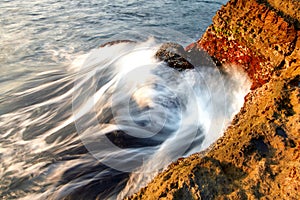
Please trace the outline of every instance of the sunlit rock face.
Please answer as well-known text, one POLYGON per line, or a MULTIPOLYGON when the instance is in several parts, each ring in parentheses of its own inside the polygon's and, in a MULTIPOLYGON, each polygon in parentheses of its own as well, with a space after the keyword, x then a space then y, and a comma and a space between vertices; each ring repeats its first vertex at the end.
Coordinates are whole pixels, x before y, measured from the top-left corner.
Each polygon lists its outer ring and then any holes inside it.
MULTIPOLYGON (((194 49, 201 48, 205 49, 219 64, 229 63, 239 65, 246 71, 253 82, 252 89, 259 87, 269 81, 275 70, 279 68, 283 68, 285 64, 285 57, 293 52, 297 36, 297 28, 298 24, 297 20, 276 11, 273 7, 268 4, 259 3, 256 1, 249 1, 240 0, 236 1, 232 1, 219 10, 213 19, 213 23, 207 30, 201 39, 187 48, 189 51, 194 49)), ((299 2, 295 2, 292 6, 299 8, 299 2)), ((277 1, 287 5, 291 3, 283 1, 277 1)))
POLYGON ((291 8, 299 10, 299 1, 269 0, 265 1, 245 0, 232 0, 219 10, 214 18, 213 23, 200 40, 186 47, 186 51, 190 53, 195 52, 200 49, 205 49, 221 69, 228 69, 233 64, 246 71, 252 82, 252 91, 246 96, 244 106, 233 120, 223 136, 206 152, 198 153, 184 159, 180 159, 176 162, 172 163, 166 171, 160 174, 146 187, 127 199, 157 199, 161 198, 172 199, 256 199, 263 197, 274 199, 299 199, 300 164, 299 160, 300 152, 300 125, 299 121, 300 109, 300 60, 299 17, 297 12, 291 12, 291 8))

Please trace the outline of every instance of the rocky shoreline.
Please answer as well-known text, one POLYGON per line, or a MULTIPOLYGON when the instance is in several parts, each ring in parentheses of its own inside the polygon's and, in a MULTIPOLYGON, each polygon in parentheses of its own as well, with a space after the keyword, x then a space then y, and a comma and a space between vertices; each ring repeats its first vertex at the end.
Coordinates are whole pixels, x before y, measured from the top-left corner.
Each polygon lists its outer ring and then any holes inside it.
POLYGON ((195 154, 170 165, 165 171, 160 174, 146 187, 127 199, 278 199, 300 199, 300 48, 300 2, 296 0, 231 0, 219 10, 213 19, 213 23, 207 30, 200 40, 185 48, 189 53, 205 50, 221 68, 227 64, 233 64, 241 67, 247 72, 253 83, 251 92, 246 96, 244 105, 222 137, 212 145, 209 151, 195 154))

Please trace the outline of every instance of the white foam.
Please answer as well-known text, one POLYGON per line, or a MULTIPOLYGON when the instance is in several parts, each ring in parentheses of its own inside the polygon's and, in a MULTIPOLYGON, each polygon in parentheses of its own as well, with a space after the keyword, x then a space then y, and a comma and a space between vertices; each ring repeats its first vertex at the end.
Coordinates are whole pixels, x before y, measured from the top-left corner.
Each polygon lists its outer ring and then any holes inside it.
POLYGON ((25 160, 38 155, 44 155, 50 152, 55 155, 66 152, 79 145, 78 141, 82 141, 93 156, 106 165, 119 171, 132 172, 130 179, 122 192, 112 194, 108 197, 120 199, 135 192, 150 181, 157 173, 165 168, 171 162, 182 156, 186 156, 205 149, 220 137, 234 116, 243 105, 244 97, 249 91, 250 83, 246 75, 233 66, 228 68, 232 70, 225 77, 214 67, 201 66, 195 69, 179 72, 167 66, 162 62, 156 59, 154 55, 159 46, 153 39, 143 43, 122 43, 93 50, 89 53, 78 57, 70 66, 67 72, 54 70, 37 74, 37 76, 61 74, 61 78, 54 81, 50 80, 31 88, 15 93, 16 98, 22 99, 51 87, 58 86, 49 98, 31 96, 43 99, 35 104, 23 105, 10 112, 0 116, 0 125, 3 131, 0 138, 6 144, 0 147, 1 158, 0 167, 0 177, 8 172, 14 172, 14 177, 22 177, 32 173, 36 177, 40 177, 39 186, 47 191, 43 194, 35 193, 27 194, 26 199, 38 199, 46 197, 61 197, 68 194, 77 188, 81 187, 95 179, 80 180, 75 178, 69 183, 56 188, 57 182, 65 171, 78 164, 92 160, 90 154, 82 156, 71 161, 52 162, 50 157, 46 157, 35 163, 29 163, 25 160), (121 129, 129 135, 145 139, 161 134, 162 143, 154 147, 145 147, 122 149, 103 136, 107 134, 121 129), (76 125, 76 132, 64 132, 72 130, 67 128, 76 125), (203 136, 204 140, 190 146, 195 141, 203 136), (63 92, 55 93, 61 89, 67 89, 63 92), (48 126, 47 130, 38 130, 48 126), (50 143, 48 138, 55 138, 50 143), (108 109, 113 113, 104 112, 108 109), (93 144, 99 142, 98 146, 93 144))

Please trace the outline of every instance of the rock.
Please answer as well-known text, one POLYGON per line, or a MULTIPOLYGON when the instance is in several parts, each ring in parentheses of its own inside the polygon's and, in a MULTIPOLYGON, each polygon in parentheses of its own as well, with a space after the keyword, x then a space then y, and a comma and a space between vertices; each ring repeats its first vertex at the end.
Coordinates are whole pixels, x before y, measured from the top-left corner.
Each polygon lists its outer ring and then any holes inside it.
POLYGON ((291 20, 282 17, 268 4, 260 3, 255 0, 236 0, 230 2, 218 11, 213 20, 213 25, 211 25, 201 39, 196 43, 198 48, 203 48, 216 60, 222 64, 229 63, 239 65, 246 71, 253 82, 252 89, 259 87, 268 82, 276 69, 284 67, 285 61, 285 57, 293 52, 297 38, 297 32, 295 23, 290 23, 291 20))
POLYGON ((174 43, 164 43, 159 49, 155 55, 158 59, 167 63, 169 67, 176 69, 180 71, 188 69, 192 69, 195 67, 187 60, 187 56, 186 52, 182 46, 178 44, 174 43))
POLYGON ((282 14, 289 17, 290 21, 295 23, 296 26, 299 30, 300 26, 300 2, 297 0, 284 1, 282 0, 268 0, 268 6, 271 8, 281 11, 279 14, 281 13, 282 14))
MULTIPOLYGON (((185 50, 190 53, 203 48, 219 63, 220 67, 225 63, 238 65, 246 71, 253 82, 252 91, 246 96, 244 105, 224 134, 208 151, 196 154, 173 163, 144 188, 127 199, 252 199, 300 199, 300 80, 300 31, 297 27, 299 11, 294 13, 288 8, 299 8, 299 3, 294 1, 274 0, 232 0, 222 7, 213 20, 214 24, 208 28, 206 32, 200 40, 190 45, 185 50)), ((191 60, 187 54, 187 59, 191 60)))
POLYGON ((195 154, 178 162, 171 164, 167 170, 157 176, 151 183, 128 199, 159 199, 163 197, 166 199, 179 199, 177 195, 188 197, 187 199, 258 199, 263 197, 267 197, 271 199, 299 199, 300 179, 300 125, 299 121, 300 105, 300 91, 299 87, 291 90, 286 89, 287 83, 296 77, 292 75, 288 75, 296 70, 300 73, 300 64, 296 67, 290 68, 283 74, 250 93, 247 101, 239 114, 235 117, 234 121, 222 137, 213 145, 211 150, 203 154, 195 154), (277 127, 285 127, 285 132, 288 138, 285 139, 277 133, 280 129, 277 127), (283 97, 290 100, 286 104, 282 105, 278 99, 283 97), (294 111, 292 115, 285 109, 294 111))

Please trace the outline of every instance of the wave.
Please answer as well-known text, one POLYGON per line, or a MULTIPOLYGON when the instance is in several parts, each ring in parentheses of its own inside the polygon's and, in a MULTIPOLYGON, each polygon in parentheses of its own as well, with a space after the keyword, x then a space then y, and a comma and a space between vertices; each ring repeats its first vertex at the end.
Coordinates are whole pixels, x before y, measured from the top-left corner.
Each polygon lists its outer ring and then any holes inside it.
MULTIPOLYGON (((0 122, 1 131, 0 138, 0 190, 5 199, 17 198, 28 199, 121 199, 137 191, 148 183, 157 174, 178 158, 204 150, 219 138, 235 114, 239 111, 250 88, 250 83, 246 75, 233 66, 228 67, 231 71, 222 72, 215 66, 196 66, 192 69, 180 71, 169 67, 166 63, 154 57, 161 44, 151 38, 143 42, 134 42, 126 41, 108 44, 79 57, 66 69, 58 69, 42 72, 15 90, 13 94, 2 99, 0 122)), ((198 59, 208 59, 208 57, 198 59)))

